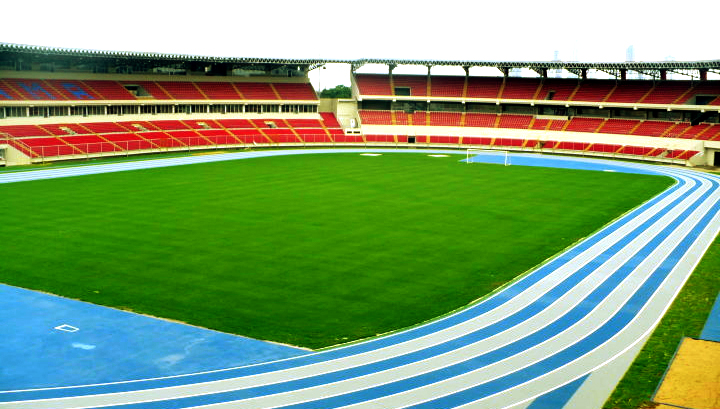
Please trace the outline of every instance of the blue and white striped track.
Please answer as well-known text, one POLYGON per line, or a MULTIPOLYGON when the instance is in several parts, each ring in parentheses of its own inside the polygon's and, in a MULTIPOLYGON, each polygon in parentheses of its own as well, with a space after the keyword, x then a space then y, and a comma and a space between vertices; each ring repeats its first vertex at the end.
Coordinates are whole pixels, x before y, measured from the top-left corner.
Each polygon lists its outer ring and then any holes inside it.
MULTIPOLYGON (((720 229, 720 181, 716 176, 685 169, 617 162, 609 162, 633 171, 671 176, 677 184, 491 296, 460 311, 421 326, 371 340, 280 361, 180 376, 94 385, 0 392, 0 409, 122 408, 126 409, 225 408, 448 408, 461 407, 500 408, 521 407, 536 397, 613 364, 637 350, 652 331, 720 229)), ((378 149, 345 149, 233 153, 0 174, 1 183, 276 155, 341 152, 409 152, 378 149)), ((431 151, 451 154, 459 151, 431 151)))

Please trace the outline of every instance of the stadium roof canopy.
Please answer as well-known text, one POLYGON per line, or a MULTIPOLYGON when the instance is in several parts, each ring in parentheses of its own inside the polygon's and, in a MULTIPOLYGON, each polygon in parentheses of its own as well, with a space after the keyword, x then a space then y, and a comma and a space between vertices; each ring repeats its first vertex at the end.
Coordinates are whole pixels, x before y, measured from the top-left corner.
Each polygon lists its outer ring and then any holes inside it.
POLYGON ((466 60, 420 60, 398 59, 298 59, 276 58, 220 57, 183 54, 171 54, 142 52, 110 51, 62 48, 4 43, 0 43, 0 62, 20 59, 30 61, 72 60, 75 65, 91 64, 130 65, 148 67, 160 67, 172 64, 204 64, 223 64, 235 67, 260 66, 300 66, 308 71, 332 63, 349 63, 354 71, 367 64, 376 64, 387 65, 391 70, 398 65, 414 65, 430 67, 441 66, 462 67, 466 69, 473 67, 486 67, 497 68, 506 74, 513 69, 530 69, 544 75, 547 71, 561 69, 583 77, 588 70, 602 71, 620 78, 623 72, 634 71, 657 78, 661 77, 661 72, 672 72, 693 77, 703 77, 703 73, 712 72, 720 75, 720 60, 690 61, 622 62, 578 62, 556 61, 488 61, 466 60))

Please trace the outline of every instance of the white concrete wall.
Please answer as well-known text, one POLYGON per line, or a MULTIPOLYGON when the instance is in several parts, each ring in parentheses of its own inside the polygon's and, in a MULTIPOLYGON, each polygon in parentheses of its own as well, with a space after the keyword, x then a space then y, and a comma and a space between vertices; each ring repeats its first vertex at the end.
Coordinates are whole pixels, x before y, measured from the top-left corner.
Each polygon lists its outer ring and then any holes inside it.
POLYGON ((9 145, 5 144, 0 144, 0 149, 5 149, 5 165, 8 166, 26 165, 31 163, 31 159, 25 154, 9 145))

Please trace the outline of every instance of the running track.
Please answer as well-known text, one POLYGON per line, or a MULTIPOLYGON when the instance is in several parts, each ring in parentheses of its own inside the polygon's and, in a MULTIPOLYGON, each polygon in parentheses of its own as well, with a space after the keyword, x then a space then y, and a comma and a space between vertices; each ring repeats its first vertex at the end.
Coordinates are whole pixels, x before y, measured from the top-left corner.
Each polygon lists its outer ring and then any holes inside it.
MULTIPOLYGON (((81 408, 165 409, 198 407, 207 408, 392 408, 397 407, 430 408, 472 407, 485 408, 526 408, 535 398, 569 384, 584 383, 572 399, 581 396, 583 407, 599 407, 651 332, 720 229, 719 178, 687 169, 570 158, 556 158, 555 165, 669 175, 678 182, 672 187, 491 296, 456 313, 418 327, 363 342, 279 361, 181 376, 105 384, 0 392, 0 408, 46 409, 81 408)), ((237 153, 153 160, 0 174, 0 183, 275 155, 338 152, 330 150, 305 150, 237 153)), ((513 164, 534 164, 547 158, 524 154, 511 155, 513 164)), ((340 152, 400 152, 393 150, 340 150, 340 152)), ((431 151, 458 155, 459 151, 431 151)))

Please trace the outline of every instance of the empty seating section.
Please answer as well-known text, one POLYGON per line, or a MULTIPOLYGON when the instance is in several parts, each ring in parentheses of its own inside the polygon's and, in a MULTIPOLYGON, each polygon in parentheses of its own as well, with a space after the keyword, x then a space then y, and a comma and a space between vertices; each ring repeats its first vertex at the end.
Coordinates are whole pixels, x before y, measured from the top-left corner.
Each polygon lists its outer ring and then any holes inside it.
POLYGON ((430 136, 430 143, 443 144, 456 144, 460 143, 460 138, 456 136, 430 136))
POLYGON ((318 99, 311 84, 305 83, 216 82, 162 81, 125 81, 95 80, 68 80, 58 79, 48 80, 26 79, 6 79, 0 79, 0 100, 45 100, 49 101, 100 100, 129 100, 148 99, 167 100, 171 99, 184 100, 308 100, 314 101, 318 99))
POLYGON ((31 150, 34 156, 50 157, 79 154, 82 153, 79 149, 67 144, 58 138, 52 137, 42 137, 38 138, 24 138, 19 141, 31 150))
POLYGON ((554 119, 549 122, 547 127, 546 128, 547 130, 556 131, 561 131, 565 129, 568 123, 568 121, 564 120, 554 119))
POLYGON ((90 89, 84 84, 79 81, 69 80, 46 80, 45 84, 57 92, 62 96, 62 99, 73 100, 93 100, 102 99, 102 97, 90 89))
POLYGON ((235 83, 235 86, 238 90, 246 99, 251 100, 275 100, 279 99, 273 90, 269 83, 235 83))
POLYGON ((395 90, 397 95, 397 88, 409 88, 410 96, 427 96, 427 76, 409 75, 393 75, 392 79, 395 90))
POLYGON ((25 99, 21 95, 14 90, 9 84, 5 83, 5 80, 0 79, 0 100, 20 100, 25 99))
POLYGON ((464 143, 462 144, 473 145, 491 145, 492 141, 492 138, 486 137, 464 137, 462 141, 464 143))
POLYGON ((326 131, 322 128, 295 128, 295 131, 305 143, 314 143, 333 142, 333 141, 326 131))
POLYGON ((231 135, 228 131, 220 129, 202 129, 197 131, 197 133, 214 144, 219 145, 237 144, 238 140, 231 135))
POLYGON ((117 124, 129 130, 134 132, 139 131, 160 130, 157 126, 151 122, 145 121, 126 121, 124 122, 117 122, 117 124))
POLYGON ((650 93, 648 94, 641 100, 638 102, 652 104, 672 104, 687 92, 691 87, 690 83, 686 81, 662 81, 657 83, 650 93))
POLYGON ((487 127, 491 128, 494 127, 497 118, 497 114, 471 113, 466 113, 465 126, 474 127, 487 127))
POLYGON ((207 98, 214 100, 236 100, 243 99, 232 83, 218 82, 198 82, 196 84, 207 98))
POLYGON ((602 125, 603 119, 597 118, 589 118, 573 117, 568 125, 565 129, 566 131, 585 132, 594 132, 602 125))
POLYGON ((194 84, 193 82, 174 82, 164 81, 155 83, 162 88, 165 93, 169 95, 173 99, 178 99, 199 100, 206 99, 204 95, 200 91, 194 84))
POLYGON ((617 134, 629 134, 634 128, 640 124, 640 121, 636 120, 616 119, 607 119, 599 129, 598 132, 602 133, 617 134))
POLYGON ((340 125, 336 118, 334 114, 330 113, 320 113, 321 117, 326 127, 331 128, 340 128, 340 125))
POLYGON ((123 81, 122 84, 126 87, 130 87, 137 86, 142 88, 148 95, 142 94, 138 96, 141 98, 149 98, 161 100, 166 100, 173 99, 170 94, 169 94, 155 82, 151 81, 137 81, 131 82, 127 81, 123 81))
POLYGON ((495 140, 491 142, 493 146, 506 147, 521 147, 525 144, 525 140, 524 139, 512 138, 495 138, 495 140))
POLYGON ((527 129, 531 122, 533 117, 529 115, 520 115, 506 114, 500 116, 500 120, 498 126, 501 128, 527 129))
POLYGON ((355 76, 356 84, 361 95, 383 95, 387 96, 394 95, 390 85, 390 79, 389 75, 375 74, 356 74, 355 76))
POLYGON ((95 123, 86 123, 82 125, 89 130, 94 133, 104 133, 123 132, 127 132, 130 130, 125 127, 117 123, 111 122, 99 122, 95 123))
POLYGON ((554 79, 546 79, 543 83, 540 93, 536 97, 537 100, 561 100, 568 101, 579 84, 576 80, 554 79))
POLYGON ((137 135, 143 139, 151 143, 154 148, 172 148, 177 147, 188 146, 173 138, 170 134, 162 131, 149 131, 147 132, 138 132, 137 135))
POLYGON ((430 112, 430 126, 461 126, 462 115, 461 113, 447 112, 430 112))
POLYGON ((393 114, 395 118, 395 124, 398 125, 409 125, 409 121, 407 112, 402 111, 395 111, 391 114, 393 114))
POLYGON ((64 136, 82 134, 92 133, 92 131, 85 127, 79 124, 44 124, 38 126, 46 130, 50 134, 57 136, 64 136))
POLYGON ((275 83, 273 86, 282 100, 317 100, 317 96, 311 85, 307 83, 275 83))
MULTIPOLYGON (((4 79, 5 83, 19 95, 23 100, 67 100, 67 98, 61 93, 53 88, 50 84, 43 80, 27 79, 4 79)), ((85 99, 92 99, 92 97, 88 98, 82 98, 85 99)))
POLYGON ((587 150, 595 152, 610 153, 616 153, 621 147, 622 149, 622 145, 610 144, 598 143, 594 143, 588 147, 587 150))
POLYGON ((639 102, 653 87, 653 83, 650 81, 626 81, 620 86, 616 86, 614 91, 604 100, 608 102, 631 103, 639 102))
POLYGON ((529 129, 538 130, 543 130, 547 129, 547 128, 551 122, 551 120, 547 119, 535 119, 531 124, 529 128, 529 129))
POLYGON ((128 90, 119 83, 115 81, 95 80, 83 80, 82 83, 90 90, 101 97, 101 99, 110 100, 134 100, 135 98, 128 90))
POLYGON ((177 120, 160 120, 158 121, 153 121, 153 123, 158 129, 163 130, 184 130, 189 128, 184 122, 177 120))
POLYGON ((424 111, 415 111, 411 116, 412 124, 418 126, 423 126, 427 125, 428 117, 429 115, 424 111))
POLYGON ((447 76, 433 76, 431 79, 431 96, 436 97, 462 97, 465 83, 465 77, 447 76))
POLYGON ((670 122, 656 121, 643 121, 632 133, 633 135, 656 136, 662 136, 674 123, 670 122))
POLYGON ((506 78, 505 86, 500 97, 502 99, 510 99, 531 100, 535 98, 538 88, 541 83, 540 79, 528 78, 506 78))
POLYGON ((503 84, 503 78, 499 77, 468 77, 467 94, 467 98, 490 98, 494 99, 498 98, 498 95, 503 84))
POLYGON ((96 154, 163 148, 174 148, 246 144, 291 143, 329 143, 346 141, 363 142, 362 137, 346 137, 333 113, 323 113, 320 119, 253 119, 186 120, 131 121, 34 125, 20 125, 0 126, 0 132, 9 136, 8 143, 32 157, 53 157, 58 156, 96 154))
POLYGON ((363 124, 372 125, 388 125, 392 124, 392 117, 390 111, 359 110, 361 120, 363 124))
POLYGON ((615 87, 616 83, 615 81, 599 80, 597 81, 583 81, 578 88, 571 100, 574 101, 601 102, 605 100, 605 99, 615 87))
POLYGON ((0 126, 0 132, 8 134, 15 137, 40 136, 50 136, 53 134, 39 126, 35 125, 11 125, 9 126, 0 126))
MULTIPOLYGON (((694 82, 692 89, 676 102, 678 104, 693 103, 697 103, 696 98, 700 96, 707 97, 717 97, 720 93, 720 81, 711 81, 713 82, 701 83, 694 82)), ((720 105, 717 98, 715 98, 710 103, 710 105, 720 105)))
POLYGON ((321 121, 314 119, 289 119, 285 121, 292 127, 295 128, 315 128, 322 127, 321 121))
POLYGON ((266 144, 270 141, 258 130, 254 128, 246 128, 242 129, 231 129, 228 131, 243 143, 255 145, 260 144, 266 144))
MULTIPOLYGON (((108 134, 102 135, 105 139, 113 143, 122 150, 128 151, 149 149, 158 147, 158 145, 138 135, 130 133, 118 133, 114 134, 108 134)), ((163 135, 165 140, 170 137, 166 135, 163 135)))
POLYGON ((60 138, 64 142, 71 145, 82 153, 93 153, 108 152, 121 151, 122 149, 118 146, 97 135, 81 135, 77 136, 67 136, 60 138))
POLYGON ((254 128, 253 124, 250 120, 246 119, 221 119, 216 121, 218 123, 225 128, 254 128))

